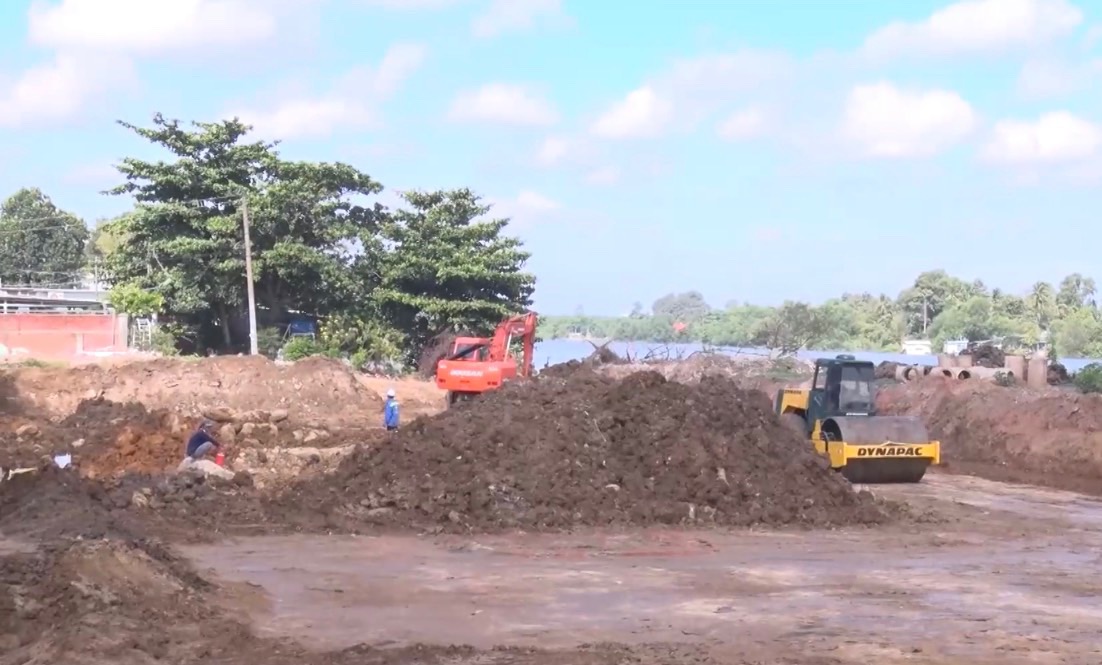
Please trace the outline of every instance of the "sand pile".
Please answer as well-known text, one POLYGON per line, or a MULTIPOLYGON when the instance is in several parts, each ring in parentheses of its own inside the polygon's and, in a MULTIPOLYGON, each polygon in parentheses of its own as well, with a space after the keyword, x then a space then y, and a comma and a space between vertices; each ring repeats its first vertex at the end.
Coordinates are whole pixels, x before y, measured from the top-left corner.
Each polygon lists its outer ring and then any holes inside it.
POLYGON ((773 416, 769 399, 760 392, 744 390, 728 378, 705 376, 694 386, 668 381, 657 372, 639 372, 618 380, 586 369, 518 382, 432 418, 418 419, 386 442, 356 450, 331 477, 297 483, 280 499, 288 505, 319 508, 330 527, 351 529, 373 523, 454 530, 482 530, 628 524, 829 525, 878 522, 885 516, 869 496, 860 495, 773 416))

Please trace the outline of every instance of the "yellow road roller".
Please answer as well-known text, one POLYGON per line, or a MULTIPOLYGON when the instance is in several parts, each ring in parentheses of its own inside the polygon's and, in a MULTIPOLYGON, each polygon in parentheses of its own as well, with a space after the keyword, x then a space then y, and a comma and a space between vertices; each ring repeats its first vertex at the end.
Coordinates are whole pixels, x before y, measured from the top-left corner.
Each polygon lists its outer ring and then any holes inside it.
POLYGON ((910 416, 881 416, 876 414, 874 365, 870 362, 856 360, 854 356, 842 354, 834 358, 816 360, 811 389, 780 389, 776 397, 776 411, 785 424, 809 439, 815 450, 829 460, 831 466, 853 483, 871 484, 920 482, 930 464, 940 464, 940 441, 930 440, 925 426, 919 418, 910 416))

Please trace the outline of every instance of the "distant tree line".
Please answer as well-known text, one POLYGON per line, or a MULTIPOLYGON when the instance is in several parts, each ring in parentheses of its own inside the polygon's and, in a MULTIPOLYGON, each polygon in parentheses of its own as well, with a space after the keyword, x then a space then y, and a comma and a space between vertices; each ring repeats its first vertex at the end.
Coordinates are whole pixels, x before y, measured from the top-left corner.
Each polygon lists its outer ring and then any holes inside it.
POLYGON ((899 351, 903 339, 931 339, 936 350, 952 339, 984 340, 1003 339, 1011 346, 1031 346, 1045 340, 1055 352, 1066 357, 1102 358, 1102 314, 1097 305, 1095 280, 1076 273, 1067 276, 1057 285, 1039 281, 1024 295, 987 287, 982 281, 966 281, 950 275, 941 269, 921 273, 912 285, 894 298, 885 295, 845 294, 817 306, 789 300, 777 308, 736 302, 721 308, 711 307, 697 291, 659 297, 647 312, 639 302, 627 317, 544 316, 540 334, 546 338, 565 337, 573 333, 624 340, 664 342, 698 342, 726 346, 761 346, 790 352, 800 348, 817 349, 899 351))
POLYGON ((262 349, 272 354, 286 344, 283 334, 290 319, 302 317, 321 322, 316 340, 295 340, 298 355, 321 353, 350 357, 361 363, 376 361, 411 363, 430 339, 452 330, 487 333, 504 316, 529 308, 536 280, 524 267, 529 255, 519 240, 506 234, 509 219, 492 216, 490 206, 469 189, 402 192, 402 206, 391 210, 376 201, 383 185, 351 165, 337 162, 290 161, 281 157, 275 143, 249 139, 251 128, 236 119, 185 125, 157 114, 148 128, 120 121, 119 125, 163 151, 168 159, 125 158, 117 167, 122 183, 104 194, 129 198, 133 208, 116 218, 100 221, 92 231, 78 216, 60 209, 40 190, 26 187, 9 197, 0 208, 0 279, 5 284, 75 286, 93 273, 111 286, 111 303, 119 310, 140 316, 158 316, 160 334, 154 346, 165 352, 235 352, 249 349, 243 217, 249 215, 256 300, 262 349))

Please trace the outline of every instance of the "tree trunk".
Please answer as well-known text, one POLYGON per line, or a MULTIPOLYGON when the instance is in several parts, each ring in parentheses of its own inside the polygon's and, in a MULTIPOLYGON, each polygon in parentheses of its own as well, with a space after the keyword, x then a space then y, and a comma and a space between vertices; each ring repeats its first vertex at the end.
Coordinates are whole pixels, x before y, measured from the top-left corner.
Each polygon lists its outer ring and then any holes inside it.
POLYGON ((232 332, 230 326, 230 316, 226 307, 223 306, 219 308, 220 316, 219 314, 220 325, 222 329, 224 346, 224 350, 232 349, 232 332))

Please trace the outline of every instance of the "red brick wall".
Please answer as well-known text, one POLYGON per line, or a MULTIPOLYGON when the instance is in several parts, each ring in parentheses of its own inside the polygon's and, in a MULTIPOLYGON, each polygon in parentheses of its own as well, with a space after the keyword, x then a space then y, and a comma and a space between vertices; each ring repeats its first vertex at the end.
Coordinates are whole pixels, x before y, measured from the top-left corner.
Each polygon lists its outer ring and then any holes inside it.
POLYGON ((127 318, 121 315, 103 314, 45 314, 14 313, 0 315, 0 362, 33 358, 48 360, 74 360, 127 351, 127 318))

